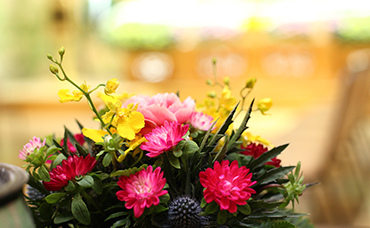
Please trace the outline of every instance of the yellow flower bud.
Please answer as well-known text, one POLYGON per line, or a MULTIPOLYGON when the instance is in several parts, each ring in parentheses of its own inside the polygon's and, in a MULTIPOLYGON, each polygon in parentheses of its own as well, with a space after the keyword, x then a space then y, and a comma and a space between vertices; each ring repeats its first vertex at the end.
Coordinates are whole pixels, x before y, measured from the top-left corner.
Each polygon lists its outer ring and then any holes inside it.
POLYGON ((253 88, 256 82, 256 78, 251 78, 247 80, 246 85, 245 87, 251 89, 253 88))
POLYGON ((57 67, 53 65, 51 65, 50 64, 49 69, 51 72, 51 73, 56 74, 58 74, 59 71, 57 67))
POLYGON ((259 110, 260 110, 263 115, 265 115, 265 111, 266 112, 271 108, 273 103, 272 104, 272 99, 270 98, 264 98, 260 100, 257 105, 259 110))
POLYGON ((119 81, 118 83, 117 78, 112 78, 114 79, 110 79, 106 84, 104 92, 108 95, 108 94, 115 93, 116 90, 119 85, 119 81))

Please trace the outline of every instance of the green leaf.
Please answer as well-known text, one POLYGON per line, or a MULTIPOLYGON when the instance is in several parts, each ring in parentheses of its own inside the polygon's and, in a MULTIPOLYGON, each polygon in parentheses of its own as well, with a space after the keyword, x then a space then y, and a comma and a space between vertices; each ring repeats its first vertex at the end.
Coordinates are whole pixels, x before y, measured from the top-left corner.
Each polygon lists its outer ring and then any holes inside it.
POLYGON ((173 151, 173 155, 178 158, 182 156, 183 153, 181 149, 176 147, 173 151))
MULTIPOLYGON (((63 148, 54 138, 53 141, 53 142, 56 147, 59 148, 61 153, 66 157, 70 156, 69 155, 65 149, 64 150, 64 146, 63 148)), ((67 144, 64 145, 67 146, 67 144)))
POLYGON ((291 223, 287 221, 282 221, 282 220, 280 221, 276 221, 272 224, 271 228, 295 228, 296 226, 291 223))
POLYGON ((63 154, 61 154, 63 153, 59 154, 53 162, 53 167, 55 167, 61 163, 62 163, 63 159, 64 160, 68 158, 63 154))
POLYGON ((90 213, 86 205, 82 199, 81 195, 78 192, 72 200, 71 209, 71 210, 74 217, 76 219, 81 223, 85 225, 89 225, 91 220, 90 215, 90 213))
POLYGON ((251 170, 258 167, 262 166, 267 162, 268 162, 273 158, 279 155, 288 145, 289 144, 285 144, 274 148, 264 153, 259 157, 251 162, 252 163, 247 166, 247 168, 248 166, 251 170))
POLYGON ((102 195, 103 190, 103 186, 102 182, 98 177, 94 176, 93 175, 94 183, 92 187, 92 188, 96 193, 100 195, 101 193, 102 195))
POLYGON ((147 164, 144 164, 139 167, 135 167, 123 170, 118 170, 114 172, 113 171, 110 175, 110 177, 119 176, 125 176, 129 177, 132 174, 134 174, 139 171, 143 169, 147 168, 147 164))
POLYGON ((46 202, 50 204, 55 204, 59 202, 66 194, 67 193, 54 193, 47 195, 45 198, 46 202))
POLYGON ((112 161, 114 155, 112 154, 114 153, 106 153, 106 154, 103 159, 102 163, 104 167, 108 167, 112 161))
POLYGON ((88 175, 87 175, 83 177, 83 179, 77 182, 79 185, 85 188, 89 188, 93 186, 94 185, 94 181, 93 177, 92 177, 88 175))
POLYGON ((73 192, 75 189, 75 184, 71 181, 69 181, 67 186, 65 188, 66 191, 69 192, 73 192))
POLYGON ((42 180, 46 182, 49 182, 51 180, 50 177, 49 173, 46 167, 44 166, 46 165, 41 165, 39 169, 37 171, 38 174, 41 179, 42 180))
POLYGON ((227 219, 227 211, 225 210, 219 210, 217 217, 217 223, 221 225, 225 223, 227 219))
POLYGON ((290 166, 282 167, 283 166, 276 168, 270 170, 265 173, 260 177, 256 179, 258 185, 259 184, 265 184, 275 180, 283 177, 287 174, 294 169, 294 166, 290 166))
POLYGON ((108 216, 104 221, 107 221, 114 218, 120 217, 128 214, 127 213, 127 212, 120 211, 120 212, 113 213, 108 216))
POLYGON ((231 138, 229 144, 227 148, 227 150, 229 150, 234 146, 236 141, 239 140, 239 139, 242 134, 247 128, 247 123, 250 118, 250 113, 251 115, 253 105, 254 103, 254 99, 253 99, 249 107, 248 111, 244 117, 239 127, 231 138))
POLYGON ((58 148, 54 145, 50 146, 47 150, 46 157, 48 157, 52 154, 57 152, 61 150, 62 149, 58 148))
POLYGON ((88 155, 89 153, 86 149, 82 147, 79 143, 76 143, 74 144, 76 148, 80 155, 84 156, 84 157, 88 155))
POLYGON ((163 205, 160 204, 154 207, 154 212, 156 213, 160 213, 165 211, 169 209, 168 208, 163 206, 163 205))
POLYGON ((243 205, 238 205, 238 211, 245 215, 249 215, 251 213, 251 209, 249 205, 247 204, 243 205))
POLYGON ((199 150, 199 146, 193 141, 191 140, 187 140, 185 143, 184 147, 182 149, 183 153, 186 154, 194 153, 199 150))
POLYGON ((53 219, 55 220, 53 220, 55 224, 59 224, 70 221, 70 220, 74 219, 73 215, 70 213, 61 213, 63 214, 59 214, 53 219))
POLYGON ((219 208, 219 206, 216 202, 212 201, 211 203, 207 204, 206 209, 205 207, 205 212, 208 214, 212 214, 218 210, 219 208))
POLYGON ((181 169, 181 167, 180 162, 178 158, 172 155, 172 153, 168 153, 168 156, 169 162, 171 165, 172 166, 177 169, 181 169))

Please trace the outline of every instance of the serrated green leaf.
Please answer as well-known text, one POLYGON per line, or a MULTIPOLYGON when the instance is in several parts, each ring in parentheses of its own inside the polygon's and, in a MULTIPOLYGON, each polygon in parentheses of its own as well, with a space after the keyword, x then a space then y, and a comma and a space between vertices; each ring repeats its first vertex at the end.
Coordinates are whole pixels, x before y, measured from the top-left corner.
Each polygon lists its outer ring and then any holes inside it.
POLYGON ((265 184, 275 180, 283 177, 288 174, 288 173, 294 169, 294 166, 290 166, 282 167, 283 166, 269 170, 261 176, 260 177, 256 179, 258 185, 259 184, 265 184))
POLYGON ((65 195, 66 197, 66 193, 54 193, 47 195, 45 198, 46 202, 50 204, 54 204, 59 202, 65 195))
POLYGON ((50 182, 50 176, 48 171, 46 167, 44 166, 46 165, 41 165, 37 171, 38 174, 41 179, 42 180, 46 182, 50 182))
POLYGON ((83 179, 77 182, 79 185, 85 188, 89 188, 93 186, 94 185, 94 181, 93 177, 92 177, 88 175, 87 175, 83 177, 83 179))
POLYGON ((259 157, 251 162, 252 163, 247 166, 247 168, 248 166, 251 170, 258 167, 262 166, 267 162, 268 162, 273 158, 279 155, 288 145, 289 144, 285 144, 274 148, 264 153, 259 157))
POLYGON ((81 223, 85 225, 89 225, 91 220, 90 213, 86 205, 82 199, 81 195, 78 192, 72 200, 71 209, 71 210, 74 217, 76 219, 81 223))
POLYGON ((287 221, 276 221, 272 224, 271 228, 295 228, 296 226, 291 223, 287 221))
POLYGON ((113 213, 108 216, 104 221, 107 221, 111 219, 123 216, 127 214, 128 213, 124 212, 120 211, 120 212, 113 213))

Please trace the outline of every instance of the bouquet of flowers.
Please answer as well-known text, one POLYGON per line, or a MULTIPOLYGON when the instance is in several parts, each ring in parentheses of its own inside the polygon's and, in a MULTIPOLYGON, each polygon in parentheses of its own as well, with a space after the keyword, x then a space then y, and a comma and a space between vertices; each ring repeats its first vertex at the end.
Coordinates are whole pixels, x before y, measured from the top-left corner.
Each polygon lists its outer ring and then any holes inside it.
POLYGON ((90 129, 77 122, 82 131, 73 133, 66 128, 63 139, 51 135, 43 138, 35 137, 20 151, 19 157, 28 163, 24 166, 31 176, 24 196, 34 216, 36 227, 175 227, 179 228, 192 227, 312 227, 304 214, 294 212, 294 203, 306 188, 300 169, 300 163, 296 166, 281 166, 280 161, 277 157, 288 145, 273 146, 266 140, 247 131, 247 124, 252 112, 258 111, 265 115, 272 105, 271 99, 261 99, 255 107, 254 101, 245 109, 244 104, 248 95, 256 83, 256 78, 248 79, 241 93, 240 103, 231 95, 229 79, 225 78, 221 84, 216 77, 206 82, 211 86, 220 86, 222 90, 221 95, 210 91, 203 103, 196 104, 194 100, 189 97, 182 101, 179 96, 173 93, 158 94, 153 96, 122 94, 115 93, 119 83, 116 78, 92 88, 84 82, 80 87, 67 75, 62 65, 65 49, 61 47, 58 60, 48 55, 49 60, 53 62, 49 69, 60 81, 72 84, 77 89, 71 93, 68 89, 62 89, 58 92, 60 102, 79 101, 84 97, 99 124, 99 129, 90 129), (105 90, 97 95, 104 103, 103 108, 98 108, 91 95, 101 87, 105 90), (235 121, 237 117, 242 120, 235 121))

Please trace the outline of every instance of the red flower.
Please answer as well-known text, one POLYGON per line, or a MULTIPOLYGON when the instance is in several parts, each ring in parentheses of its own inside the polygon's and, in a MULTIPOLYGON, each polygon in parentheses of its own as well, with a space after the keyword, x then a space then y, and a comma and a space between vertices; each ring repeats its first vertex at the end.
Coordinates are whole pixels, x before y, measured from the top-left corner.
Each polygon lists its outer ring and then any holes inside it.
MULTIPOLYGON (((241 146, 242 149, 244 149, 246 150, 241 152, 242 154, 251 156, 255 159, 262 155, 264 153, 268 151, 268 148, 263 146, 262 144, 251 143, 246 146, 247 147, 241 146)), ((281 160, 275 157, 273 158, 272 158, 270 162, 266 162, 265 164, 277 167, 280 167, 281 160)))
POLYGON ((148 151, 147 156, 150 157, 154 157, 158 156, 164 152, 173 149, 180 141, 184 140, 183 136, 186 134, 189 128, 189 125, 183 125, 177 122, 170 122, 165 121, 163 125, 159 126, 154 129, 149 133, 144 136, 147 140, 147 141, 141 144, 140 148, 143 150, 148 151))
POLYGON ((78 176, 82 176, 91 171, 95 166, 97 162, 95 158, 88 155, 85 157, 74 155, 72 156, 68 157, 68 159, 62 161, 62 165, 59 165, 53 169, 49 172, 51 181, 47 182, 42 182, 46 190, 53 191, 57 191, 64 187, 64 186, 68 185, 68 181, 73 180, 78 176))
POLYGON ((121 176, 119 179, 118 184, 123 190, 118 191, 116 194, 117 198, 121 201, 126 201, 125 207, 128 209, 134 208, 134 215, 137 219, 143 214, 145 207, 149 208, 153 205, 158 205, 160 202, 159 197, 168 193, 163 189, 166 183, 166 179, 163 176, 163 171, 161 174, 161 168, 157 167, 154 171, 152 166, 148 166, 146 170, 144 169, 130 175, 129 177, 125 176, 121 176))
MULTIPOLYGON (((81 132, 80 134, 75 134, 74 136, 77 142, 81 145, 83 145, 85 142, 84 136, 81 132)), ((67 145, 68 149, 71 153, 75 153, 77 150, 73 144, 71 143, 69 137, 67 140, 67 145)), ((64 144, 64 139, 61 139, 61 146, 65 145, 64 144)))
POLYGON ((219 205, 221 210, 227 210, 231 213, 235 213, 237 210, 237 205, 244 205, 248 202, 246 202, 255 192, 256 191, 249 187, 253 185, 257 182, 255 181, 251 182, 252 173, 248 174, 249 170, 244 166, 239 168, 236 160, 232 162, 229 167, 229 160, 225 160, 220 163, 216 161, 214 164, 214 169, 208 168, 207 167, 206 171, 199 172, 200 182, 205 188, 203 192, 204 198, 207 203, 214 201, 219 205))

